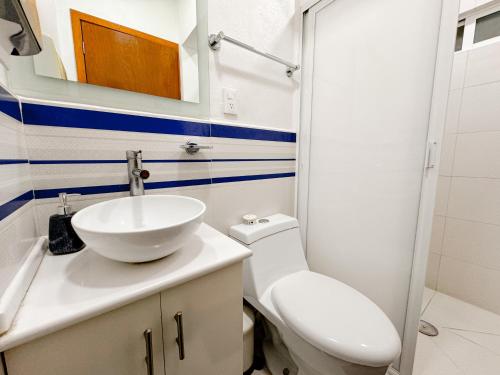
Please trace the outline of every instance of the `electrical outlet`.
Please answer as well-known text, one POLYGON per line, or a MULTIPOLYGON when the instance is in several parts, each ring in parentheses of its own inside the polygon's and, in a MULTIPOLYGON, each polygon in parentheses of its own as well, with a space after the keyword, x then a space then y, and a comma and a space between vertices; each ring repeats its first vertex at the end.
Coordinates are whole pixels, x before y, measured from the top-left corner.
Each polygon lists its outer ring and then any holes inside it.
POLYGON ((224 113, 227 114, 231 114, 235 115, 237 114, 237 110, 236 105, 237 104, 229 102, 224 104, 224 113))
POLYGON ((238 111, 237 107, 236 94, 236 90, 232 89, 225 88, 223 89, 224 109, 224 113, 227 114, 237 115, 238 111))

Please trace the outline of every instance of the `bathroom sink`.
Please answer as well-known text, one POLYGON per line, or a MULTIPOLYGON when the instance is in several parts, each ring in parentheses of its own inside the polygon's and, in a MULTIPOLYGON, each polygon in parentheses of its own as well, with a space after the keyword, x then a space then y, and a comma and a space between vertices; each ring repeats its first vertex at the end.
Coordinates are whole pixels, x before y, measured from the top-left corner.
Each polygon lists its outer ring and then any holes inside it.
POLYGON ((79 236, 92 250, 105 257, 122 262, 145 262, 162 258, 180 249, 197 229, 201 223, 206 207, 204 203, 194 198, 172 195, 150 195, 121 198, 103 202, 88 207, 76 213, 72 219, 72 225, 79 236))

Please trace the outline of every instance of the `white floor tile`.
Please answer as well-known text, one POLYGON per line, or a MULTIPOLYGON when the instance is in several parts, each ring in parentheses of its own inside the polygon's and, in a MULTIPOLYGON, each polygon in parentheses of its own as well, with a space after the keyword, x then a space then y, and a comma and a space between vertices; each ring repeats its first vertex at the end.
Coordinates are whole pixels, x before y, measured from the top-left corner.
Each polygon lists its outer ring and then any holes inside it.
POLYGON ((439 335, 433 339, 434 343, 443 351, 464 374, 469 375, 498 375, 500 371, 500 355, 495 354, 481 346, 458 335, 447 329, 442 329, 439 335))
POLYGON ((429 337, 419 334, 417 345, 413 375, 500 375, 500 316, 441 293, 425 290, 424 294, 423 305, 428 304, 424 311, 422 318, 438 326, 440 333, 435 337, 429 337))
POLYGON ((419 333, 418 338, 415 364, 413 370, 413 375, 465 375, 460 370, 442 350, 435 344, 431 338, 419 333))
POLYGON ((477 332, 484 332, 500 334, 500 316, 493 313, 444 294, 437 292, 433 298, 432 302, 425 311, 422 318, 439 327, 443 327, 467 330, 477 332))
POLYGON ((449 329, 454 333, 462 337, 483 347, 489 350, 493 353, 500 356, 500 335, 488 333, 480 333, 462 330, 449 329))

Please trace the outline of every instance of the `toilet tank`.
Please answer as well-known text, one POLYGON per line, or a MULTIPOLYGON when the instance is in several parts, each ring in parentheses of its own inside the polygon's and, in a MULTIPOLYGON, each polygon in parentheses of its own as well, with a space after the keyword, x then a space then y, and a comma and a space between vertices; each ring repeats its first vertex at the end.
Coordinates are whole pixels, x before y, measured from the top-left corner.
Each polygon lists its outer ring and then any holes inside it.
POLYGON ((307 264, 301 242, 298 219, 281 214, 276 214, 271 216, 259 219, 256 224, 241 224, 230 227, 230 236, 247 246, 252 251, 253 255, 244 261, 244 275, 243 279, 244 289, 244 296, 258 300, 269 286, 286 275, 299 271, 309 269, 307 264))

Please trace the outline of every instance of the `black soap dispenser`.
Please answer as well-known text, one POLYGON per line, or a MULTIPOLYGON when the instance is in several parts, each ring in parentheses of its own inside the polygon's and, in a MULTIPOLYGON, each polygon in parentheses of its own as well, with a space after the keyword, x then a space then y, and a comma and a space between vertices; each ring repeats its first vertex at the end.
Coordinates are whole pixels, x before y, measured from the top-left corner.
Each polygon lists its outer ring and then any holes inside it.
POLYGON ((60 206, 58 206, 58 213, 51 216, 49 222, 49 250, 55 255, 60 255, 74 253, 81 250, 86 246, 78 236, 71 224, 71 220, 75 212, 72 212, 71 206, 68 205, 68 194, 64 193, 60 193, 59 196, 60 202, 60 206))

